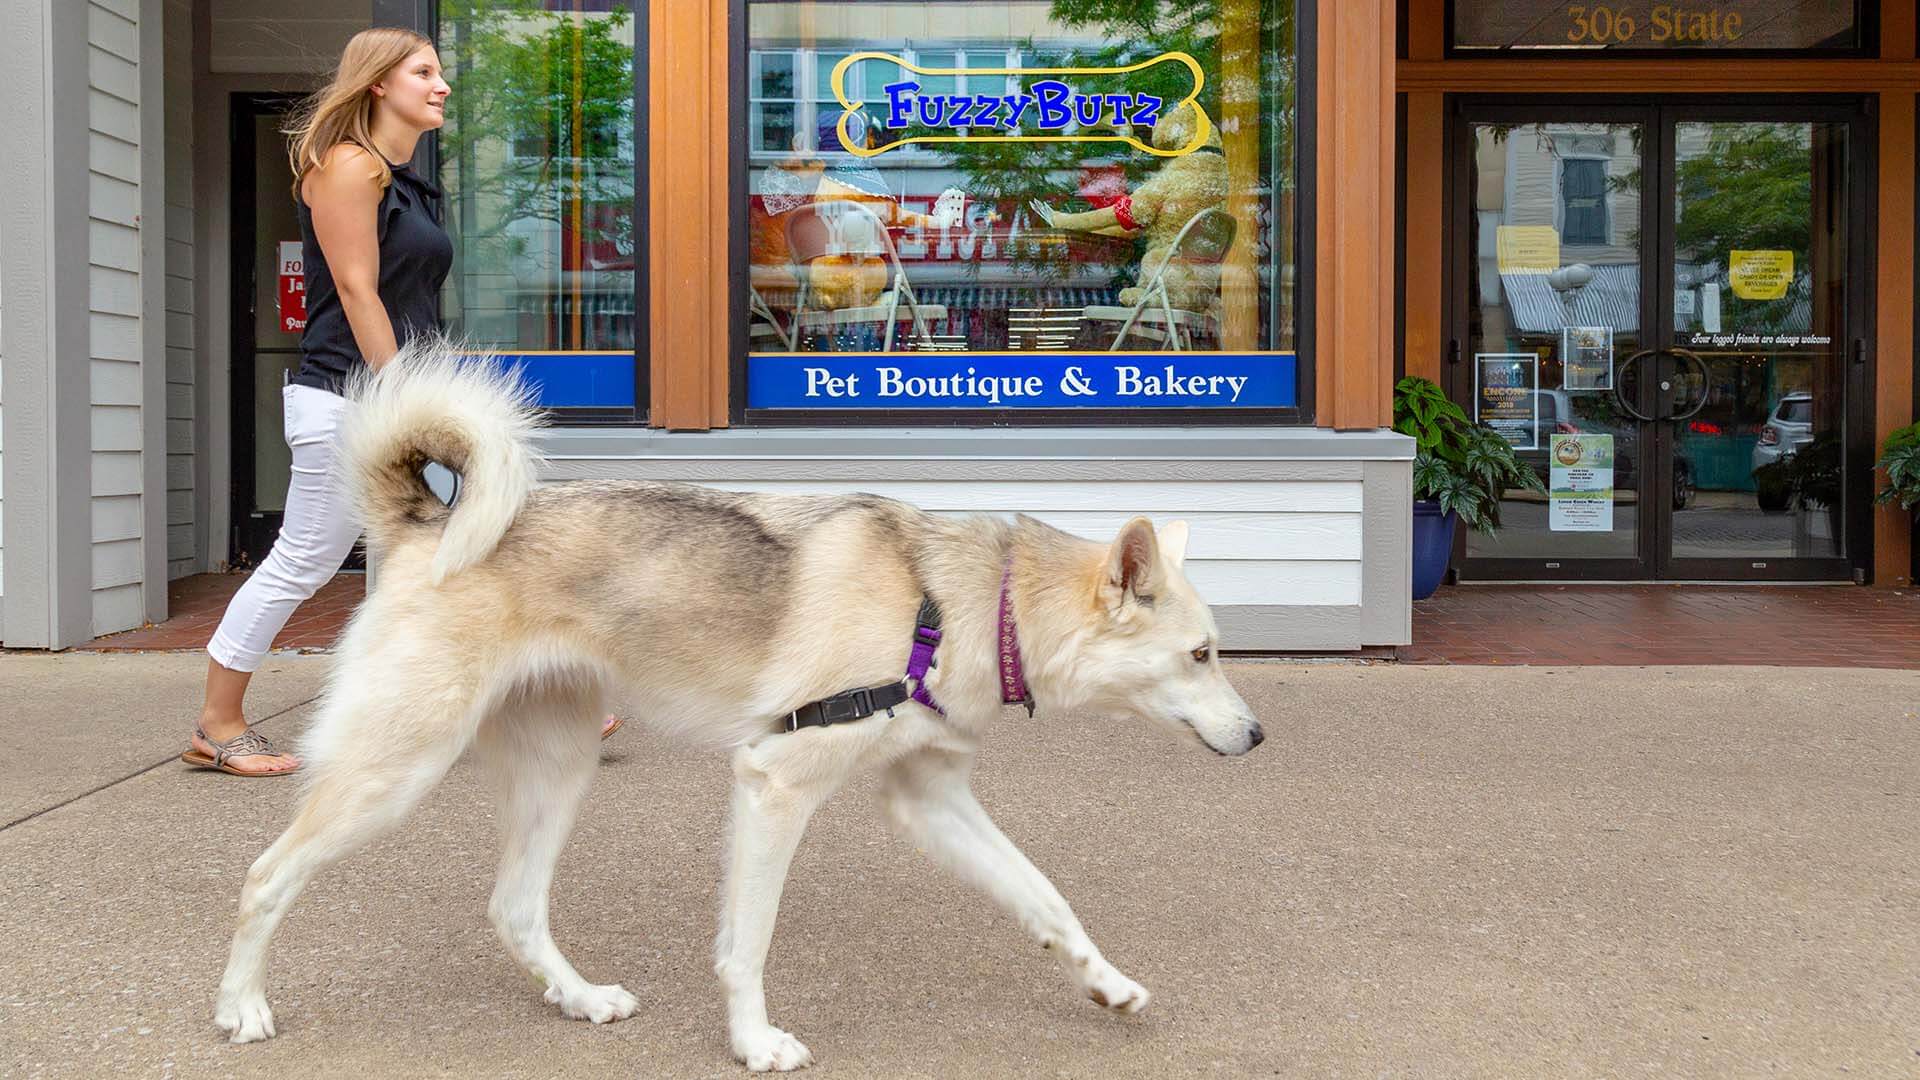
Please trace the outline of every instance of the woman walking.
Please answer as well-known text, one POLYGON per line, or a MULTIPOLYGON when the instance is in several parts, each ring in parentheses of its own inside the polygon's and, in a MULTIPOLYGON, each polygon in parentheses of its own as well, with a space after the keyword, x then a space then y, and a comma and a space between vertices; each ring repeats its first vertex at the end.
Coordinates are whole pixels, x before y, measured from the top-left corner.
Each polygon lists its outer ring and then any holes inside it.
POLYGON ((295 113, 287 130, 306 277, 308 320, 301 339, 302 363, 283 390, 283 422, 293 460, 283 522, 271 552, 235 595, 208 646, 210 657, 203 709, 183 761, 241 776, 285 775, 299 768, 298 760, 279 751, 245 721, 241 704, 253 673, 296 607, 336 574, 362 530, 348 484, 337 468, 341 423, 349 403, 340 395, 349 376, 363 365, 378 370, 412 337, 437 329, 437 294, 452 264, 452 244, 432 213, 441 193, 410 166, 420 138, 444 124, 444 103, 450 91, 431 41, 413 31, 375 27, 349 40, 332 80, 295 113))
POLYGON ((440 193, 409 166, 422 133, 441 127, 449 91, 431 41, 411 31, 376 27, 351 38, 331 81, 292 115, 288 129, 297 215, 302 233, 308 309, 300 366, 282 391, 285 436, 293 456, 282 526, 270 553, 236 593, 208 646, 210 657, 203 709, 183 761, 240 775, 282 775, 299 765, 247 725, 241 705, 249 680, 294 609, 338 571, 361 532, 347 482, 337 468, 346 379, 361 365, 381 368, 411 336, 437 328, 437 292, 451 265, 452 244, 431 213, 440 193))

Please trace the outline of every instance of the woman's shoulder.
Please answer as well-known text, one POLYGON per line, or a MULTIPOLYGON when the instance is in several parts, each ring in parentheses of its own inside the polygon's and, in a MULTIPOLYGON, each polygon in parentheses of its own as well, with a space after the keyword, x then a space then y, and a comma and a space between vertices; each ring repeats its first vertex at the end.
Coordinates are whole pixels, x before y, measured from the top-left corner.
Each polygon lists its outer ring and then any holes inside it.
POLYGON ((374 155, 358 145, 343 141, 328 149, 321 157, 320 164, 303 178, 303 195, 310 204, 314 196, 354 198, 377 201, 383 189, 380 165, 374 155))

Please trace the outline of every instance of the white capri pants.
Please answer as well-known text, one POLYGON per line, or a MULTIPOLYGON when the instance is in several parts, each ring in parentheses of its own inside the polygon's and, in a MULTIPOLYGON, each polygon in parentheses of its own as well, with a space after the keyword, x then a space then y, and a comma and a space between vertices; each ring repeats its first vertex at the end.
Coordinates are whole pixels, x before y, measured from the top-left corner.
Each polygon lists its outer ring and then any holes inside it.
POLYGON ((292 468, 281 529, 269 554, 236 593, 208 645, 209 655, 224 667, 241 672, 255 671, 295 609, 338 572, 362 531, 347 479, 338 474, 341 424, 349 404, 339 394, 292 383, 282 388, 285 439, 292 452, 292 468))

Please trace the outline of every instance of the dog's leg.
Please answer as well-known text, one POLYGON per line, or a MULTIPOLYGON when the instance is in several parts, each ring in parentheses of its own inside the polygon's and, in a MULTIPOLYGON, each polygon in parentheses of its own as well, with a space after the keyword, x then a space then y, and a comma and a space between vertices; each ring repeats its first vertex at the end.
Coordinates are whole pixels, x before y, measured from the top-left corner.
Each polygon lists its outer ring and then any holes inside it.
POLYGON ((618 985, 593 985, 580 976, 554 943, 549 928, 549 895, 554 869, 595 772, 599 738, 597 696, 584 690, 532 701, 516 696, 483 722, 476 744, 476 761, 496 792, 504 841, 496 885, 488 910, 490 921, 510 954, 566 1016, 601 1023, 629 1018, 639 1006, 634 996, 618 985))
POLYGON ((890 823, 906 838, 1004 907, 1045 949, 1059 950, 1062 966, 1083 992, 1100 1006, 1124 1013, 1136 1013, 1148 1005, 1149 992, 1108 963, 1055 887, 994 824, 969 788, 972 756, 928 750, 891 765, 882 779, 882 800, 890 823))
MULTIPOLYGON (((426 735, 428 723, 412 725, 408 735, 378 745, 369 737, 364 753, 344 755, 321 766, 290 827, 251 865, 241 897, 238 925, 217 1000, 215 1021, 238 1044, 270 1038, 277 1032, 265 992, 269 940, 297 896, 319 870, 353 853, 395 826, 447 772, 464 748, 467 737, 458 720, 448 720, 438 741, 426 735)), ((361 714, 349 722, 372 731, 400 724, 391 716, 371 718, 361 714)), ((363 702, 337 709, 360 708, 363 702)))
POLYGON ((789 1071, 812 1064, 812 1053, 797 1038, 769 1023, 764 992, 764 965, 788 868, 811 814, 837 788, 841 778, 808 777, 800 783, 787 782, 770 762, 779 762, 792 745, 782 741, 796 736, 783 736, 764 752, 742 747, 734 756, 735 783, 732 800, 731 834, 715 965, 728 997, 730 1047, 735 1057, 753 1071, 789 1071))

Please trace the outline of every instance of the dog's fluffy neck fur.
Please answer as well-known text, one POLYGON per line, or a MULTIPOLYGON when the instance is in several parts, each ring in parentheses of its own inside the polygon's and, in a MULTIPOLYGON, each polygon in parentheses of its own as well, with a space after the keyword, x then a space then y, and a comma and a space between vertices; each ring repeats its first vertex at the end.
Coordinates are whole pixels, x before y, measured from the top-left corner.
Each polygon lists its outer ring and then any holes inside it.
POLYGON ((1062 688, 1072 686, 1072 659, 1086 630, 1085 610, 1098 605, 1099 585, 1105 571, 1106 549, 1022 515, 1013 523, 985 516, 954 520, 929 519, 926 533, 915 547, 923 581, 965 583, 961 588, 935 589, 934 598, 942 610, 943 638, 927 686, 953 723, 970 728, 983 727, 1002 713, 998 642, 1001 586, 1004 569, 1011 558, 1011 607, 1026 683, 1039 712, 1057 712, 1081 703, 1062 688))

